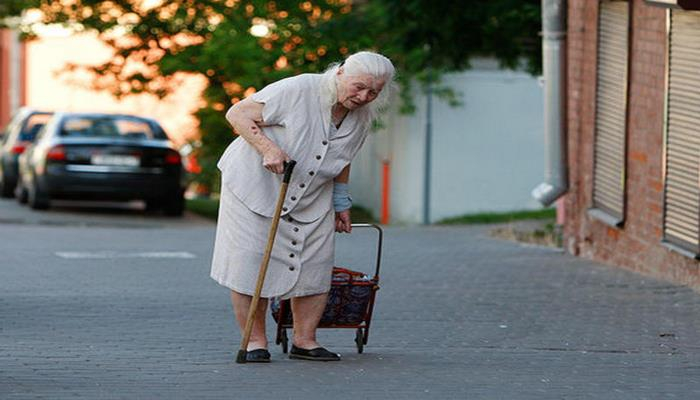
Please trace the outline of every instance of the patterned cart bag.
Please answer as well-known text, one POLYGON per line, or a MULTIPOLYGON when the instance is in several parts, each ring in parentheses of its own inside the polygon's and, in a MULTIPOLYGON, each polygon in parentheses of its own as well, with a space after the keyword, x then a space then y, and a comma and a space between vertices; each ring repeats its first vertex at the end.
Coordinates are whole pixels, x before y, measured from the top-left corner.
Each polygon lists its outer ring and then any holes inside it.
MULTIPOLYGON (((376 293, 379 288, 378 284, 383 240, 383 230, 376 224, 352 224, 353 228, 373 228, 377 233, 376 269, 373 276, 368 276, 361 272, 339 267, 333 268, 331 287, 328 297, 327 304, 319 324, 317 328, 336 328, 355 329, 356 333, 355 337, 358 353, 362 353, 365 344, 367 344, 376 293)), ((290 300, 281 300, 273 298, 270 304, 272 315, 277 323, 277 331, 276 344, 281 344, 283 352, 287 353, 289 341, 286 330, 293 327, 293 318, 290 305, 290 300)))
MULTIPOLYGON (((356 325, 365 321, 373 291, 378 290, 377 281, 363 273, 336 266, 333 270, 332 282, 327 304, 319 325, 329 326, 338 325, 356 325)), ((276 322, 280 323, 280 299, 274 298, 271 304, 272 315, 276 322)), ((283 324, 291 325, 293 320, 291 312, 285 312, 282 320, 283 324)))

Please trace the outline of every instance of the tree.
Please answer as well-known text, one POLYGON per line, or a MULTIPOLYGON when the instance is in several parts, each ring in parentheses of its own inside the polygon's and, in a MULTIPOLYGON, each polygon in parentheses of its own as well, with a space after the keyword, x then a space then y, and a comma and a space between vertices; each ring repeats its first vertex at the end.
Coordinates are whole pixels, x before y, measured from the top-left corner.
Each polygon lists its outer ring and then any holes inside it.
POLYGON ((0 27, 5 27, 8 23, 4 20, 9 17, 19 17, 22 11, 35 5, 36 2, 31 0, 3 0, 0 4, 0 27))
MULTIPOLYGON (((442 73, 468 67, 470 58, 476 55, 496 55, 506 67, 515 67, 525 57, 532 72, 538 71, 540 53, 537 35, 539 28, 539 0, 363 0, 318 0, 314 1, 260 0, 3 0, 0 15, 17 15, 20 11, 33 7, 43 11, 43 23, 61 23, 84 29, 97 30, 101 39, 115 51, 112 59, 99 66, 68 66, 68 70, 87 69, 95 75, 94 88, 109 91, 118 97, 140 93, 151 93, 161 97, 169 94, 179 73, 194 73, 206 77, 208 84, 203 96, 207 104, 195 113, 200 123, 202 145, 199 159, 203 172, 199 179, 213 186, 217 180, 215 162, 231 139, 231 130, 223 116, 223 110, 253 91, 281 78, 301 73, 322 71, 329 63, 361 49, 377 49, 394 61, 400 73, 405 109, 411 110, 411 83, 415 80, 436 83, 442 73), (260 36, 251 35, 251 26, 270 31, 260 36)), ((457 99, 449 89, 438 85, 437 92, 453 102, 457 99)), ((27 38, 33 37, 32 26, 22 26, 27 38)))
POLYGON ((527 70, 532 73, 539 73, 541 66, 541 55, 539 35, 540 25, 540 0, 382 0, 368 2, 367 11, 375 25, 375 43, 395 62, 402 74, 402 82, 405 110, 412 111, 410 83, 415 78, 424 83, 438 83, 437 94, 455 102, 454 93, 448 88, 439 85, 439 77, 446 72, 470 68, 470 60, 476 56, 495 56, 505 68, 518 68, 524 63, 527 70))

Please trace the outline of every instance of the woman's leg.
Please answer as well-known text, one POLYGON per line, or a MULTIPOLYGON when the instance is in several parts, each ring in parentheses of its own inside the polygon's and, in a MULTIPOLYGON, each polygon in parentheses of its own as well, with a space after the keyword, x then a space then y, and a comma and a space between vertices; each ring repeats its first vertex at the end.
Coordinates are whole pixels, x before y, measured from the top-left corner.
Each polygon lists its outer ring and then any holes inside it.
POLYGON ((311 349, 321 347, 316 340, 316 330, 326 306, 328 293, 301 297, 296 297, 291 299, 292 312, 294 316, 293 327, 294 332, 293 341, 294 345, 303 349, 311 349))
MULTIPOLYGON (((265 313, 267 308, 268 298, 260 298, 252 329, 250 339, 246 350, 250 351, 253 350, 263 348, 267 349, 268 344, 265 329, 265 321, 266 317, 265 313)), ((240 328, 241 336, 244 333, 249 309, 252 301, 252 296, 241 294, 232 290, 231 295, 232 302, 235 315, 240 328)))

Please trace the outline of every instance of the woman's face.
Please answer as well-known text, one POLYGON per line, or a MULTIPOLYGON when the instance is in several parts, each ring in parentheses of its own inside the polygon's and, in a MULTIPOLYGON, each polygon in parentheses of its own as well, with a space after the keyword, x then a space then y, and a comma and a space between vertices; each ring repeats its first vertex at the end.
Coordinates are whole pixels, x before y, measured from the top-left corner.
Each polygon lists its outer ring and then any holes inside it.
POLYGON ((384 81, 371 75, 346 75, 342 68, 338 72, 338 102, 343 106, 349 110, 353 110, 365 105, 377 98, 385 83, 384 81))

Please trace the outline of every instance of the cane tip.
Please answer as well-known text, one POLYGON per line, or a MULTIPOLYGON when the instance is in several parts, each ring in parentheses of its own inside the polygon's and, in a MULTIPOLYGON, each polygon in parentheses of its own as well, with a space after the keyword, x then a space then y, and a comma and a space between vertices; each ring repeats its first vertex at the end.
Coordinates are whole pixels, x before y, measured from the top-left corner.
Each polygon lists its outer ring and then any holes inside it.
POLYGON ((246 361, 247 351, 245 350, 239 350, 237 355, 236 362, 237 363, 242 364, 246 363, 247 359, 246 361))

